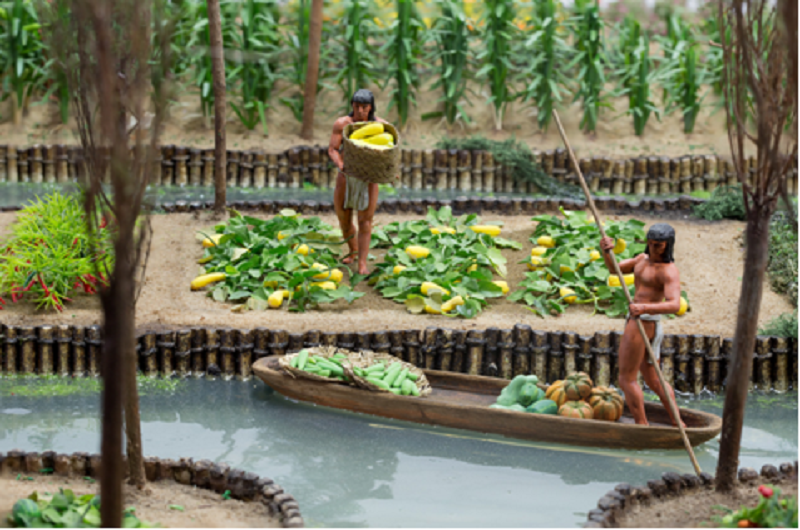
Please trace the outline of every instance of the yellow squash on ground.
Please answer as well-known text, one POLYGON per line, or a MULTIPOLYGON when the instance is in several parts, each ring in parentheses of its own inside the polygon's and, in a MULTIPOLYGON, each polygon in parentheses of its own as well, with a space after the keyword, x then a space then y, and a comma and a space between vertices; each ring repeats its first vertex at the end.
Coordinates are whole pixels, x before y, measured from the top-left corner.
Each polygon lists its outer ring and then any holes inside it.
POLYGON ((202 242, 203 247, 208 248, 218 245, 220 240, 224 234, 216 234, 206 237, 202 242))
POLYGON ((395 265, 393 269, 393 274, 395 275, 400 274, 404 269, 405 271, 406 267, 402 265, 395 265))
POLYGON ((464 299, 460 296, 456 296, 442 304, 441 309, 443 313, 447 313, 455 309, 456 307, 464 304, 464 299))
POLYGON ((336 285, 333 281, 327 281, 323 282, 313 282, 309 285, 314 286, 318 286, 324 290, 336 290, 337 286, 336 285))
POLYGON ((542 256, 548 251, 547 247, 541 246, 537 246, 532 248, 531 252, 531 256, 542 256))
POLYGON ((450 294, 450 291, 432 282, 423 282, 421 286, 421 291, 423 295, 427 295, 431 289, 437 289, 441 291, 445 294, 450 294))
POLYGON ((225 273, 217 272, 216 273, 212 273, 201 275, 192 280, 191 285, 191 290, 198 290, 208 285, 225 279, 226 276, 225 273))
MULTIPOLYGON (((610 287, 620 287, 620 283, 619 278, 616 274, 614 274, 608 277, 607 284, 610 287)), ((629 286, 634 284, 634 273, 624 274, 625 285, 629 286)))
POLYGON ((473 226, 468 227, 474 232, 487 234, 492 237, 496 237, 500 235, 501 231, 501 227, 497 226, 489 225, 477 225, 473 226))
POLYGON ((407 254, 411 257, 415 259, 424 258, 430 254, 430 250, 428 248, 420 246, 410 246, 405 249, 407 254))
POLYGON ((621 239, 617 239, 614 247, 613 250, 615 254, 620 254, 625 251, 627 246, 627 242, 624 239, 620 238, 621 239))
POLYGON ((437 235, 442 233, 445 232, 449 234, 455 234, 456 230, 454 228, 445 226, 441 226, 439 227, 434 227, 430 229, 432 234, 433 234, 437 235))
POLYGON ((312 278, 316 280, 331 280, 338 283, 343 279, 343 274, 341 270, 333 268, 328 271, 329 267, 323 264, 318 263, 314 263, 311 268, 323 271, 318 274, 314 275, 312 278))
POLYGON ((687 311, 689 307, 687 300, 682 296, 681 295, 680 302, 680 307, 676 315, 680 316, 684 315, 687 311))
POLYGON ((507 282, 505 281, 493 281, 492 283, 496 285, 502 289, 502 294, 505 295, 509 292, 509 288, 507 282))
POLYGON ((577 297, 574 290, 562 286, 559 290, 560 295, 564 300, 568 304, 572 304, 577 301, 577 297))
POLYGON ((556 246, 555 241, 552 237, 548 236, 540 236, 537 240, 537 245, 547 248, 553 248, 556 246))
POLYGON ((598 250, 592 250, 590 253, 590 259, 591 261, 595 261, 600 260, 602 256, 598 250))
POLYGON ((311 253, 315 253, 314 249, 309 247, 307 244, 300 244, 295 250, 296 253, 300 254, 305 256, 311 253))
POLYGON ((284 298, 287 294, 287 291, 283 290, 277 290, 271 294, 268 298, 268 306, 271 308, 276 309, 281 307, 284 298))

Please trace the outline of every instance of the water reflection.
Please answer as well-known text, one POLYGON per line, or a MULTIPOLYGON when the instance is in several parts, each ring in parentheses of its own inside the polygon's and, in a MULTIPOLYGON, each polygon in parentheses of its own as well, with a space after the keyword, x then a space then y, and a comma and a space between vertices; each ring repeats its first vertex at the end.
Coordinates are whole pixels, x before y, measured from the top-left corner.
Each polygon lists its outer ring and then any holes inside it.
MULTIPOLYGON (((667 471, 692 472, 691 464, 683 451, 622 451, 539 444, 484 434, 395 421, 287 400, 261 383, 190 381, 173 396, 143 396, 141 406, 145 453, 170 458, 186 456, 222 461, 273 478, 298 499, 309 526, 557 527, 580 526, 598 498, 620 481, 640 484, 667 471)), ((95 451, 99 449, 99 409, 97 396, 62 398, 4 398, 0 406, 0 450, 19 448, 30 450, 95 451), (7 413, 19 409, 32 410, 31 414, 7 413)), ((797 459, 797 395, 780 397, 780 407, 749 400, 740 465, 753 467, 797 459)), ((717 440, 695 449, 702 468, 713 473, 718 452, 717 440)), ((714 402, 694 402, 693 407, 716 412, 714 402)))

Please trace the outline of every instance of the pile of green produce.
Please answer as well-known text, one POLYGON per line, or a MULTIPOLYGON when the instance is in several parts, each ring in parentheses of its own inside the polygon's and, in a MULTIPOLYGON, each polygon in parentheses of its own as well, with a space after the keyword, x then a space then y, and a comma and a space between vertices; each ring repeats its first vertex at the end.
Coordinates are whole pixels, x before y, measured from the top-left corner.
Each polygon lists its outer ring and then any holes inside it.
POLYGON ((93 243, 88 232, 84 209, 78 196, 55 193, 38 199, 20 211, 11 227, 11 236, 0 244, 0 310, 5 303, 2 295, 7 295, 13 304, 26 298, 31 300, 40 308, 52 309, 61 312, 74 291, 95 294, 99 286, 108 284, 105 275, 96 271, 111 271, 114 265, 112 236, 113 222, 109 225, 104 217, 101 221, 93 243))
POLYGON ((347 383, 349 379, 344 372, 344 368, 341 362, 347 359, 346 355, 342 353, 338 353, 330 357, 324 357, 317 355, 310 355, 309 350, 303 349, 295 355, 291 356, 290 363, 292 367, 320 377, 334 378, 347 383))
POLYGON ((502 409, 523 412, 553 415, 558 413, 558 405, 553 401, 545 398, 545 392, 538 385, 539 381, 537 376, 533 375, 518 375, 503 389, 495 404, 491 405, 490 408, 502 409))
MULTIPOLYGON (((542 317, 552 314, 563 314, 569 305, 593 304, 595 313, 603 313, 612 318, 624 317, 628 310, 628 303, 617 276, 611 275, 603 260, 599 248, 600 232, 593 219, 588 218, 585 211, 568 211, 561 208, 562 219, 554 215, 541 215, 532 219, 539 222, 530 239, 534 246, 531 251, 531 256, 520 262, 527 264, 530 271, 519 285, 519 289, 509 294, 509 301, 523 301, 532 312, 542 317)), ((646 250, 644 223, 637 220, 609 221, 604 225, 605 235, 617 239, 614 251, 618 262, 634 257, 646 250)), ((688 295, 683 291, 679 317, 688 310, 688 295)), ((633 298, 633 273, 625 276, 625 284, 633 298)))
POLYGON ((354 367, 354 372, 357 376, 363 378, 368 382, 384 391, 391 392, 396 395, 410 395, 419 397, 420 393, 417 385, 418 375, 412 372, 400 362, 389 363, 387 367, 383 362, 378 362, 365 368, 354 367))
MULTIPOLYGON (((69 489, 62 489, 49 500, 41 499, 36 491, 29 496, 16 502, 8 519, 12 527, 23 528, 95 528, 101 527, 100 496, 93 494, 77 496, 69 489)), ((134 514, 134 508, 130 507, 124 510, 122 528, 152 528, 155 526, 138 519, 134 514)))
POLYGON ((285 300, 290 311, 304 312, 309 306, 313 307, 343 299, 350 303, 364 295, 341 283, 345 273, 335 267, 340 263, 338 252, 332 249, 343 243, 341 232, 324 223, 317 217, 303 219, 294 210, 287 209, 268 221, 236 213, 228 222, 216 225, 214 235, 199 233, 198 238, 203 242, 204 250, 202 258, 197 262, 204 265, 203 273, 192 281, 192 290, 198 290, 215 283, 207 294, 219 302, 236 301, 233 311, 273 309, 281 308, 285 300))
POLYGON ((373 231, 372 248, 389 248, 382 263, 378 263, 369 280, 384 297, 405 304, 409 312, 417 314, 422 312, 472 318, 488 305, 488 299, 502 296, 509 291, 506 281, 492 279, 495 272, 503 279, 507 275, 506 258, 502 255, 501 248, 521 249, 521 244, 500 237, 502 222, 481 222, 479 217, 473 214, 454 217, 450 206, 438 210, 430 208, 425 220, 394 222, 373 231))

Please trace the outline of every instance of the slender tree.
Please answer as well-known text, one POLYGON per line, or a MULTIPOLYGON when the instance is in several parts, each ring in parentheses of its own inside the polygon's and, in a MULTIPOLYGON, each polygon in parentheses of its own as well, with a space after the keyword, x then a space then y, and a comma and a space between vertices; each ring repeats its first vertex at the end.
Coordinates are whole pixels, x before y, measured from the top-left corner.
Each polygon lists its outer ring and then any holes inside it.
POLYGON ((781 194, 785 193, 787 176, 797 155, 797 135, 793 126, 797 116, 797 101, 794 83, 789 81, 792 59, 790 50, 797 47, 796 35, 790 35, 783 24, 777 24, 775 7, 770 0, 718 0, 720 34, 724 36, 728 26, 732 29, 732 40, 719 43, 723 50, 722 83, 727 112, 728 133, 734 167, 742 187, 747 219, 745 260, 734 341, 734 356, 729 371, 723 414, 723 421, 716 481, 717 491, 729 491, 735 486, 745 406, 751 372, 762 295, 764 274, 767 264, 770 220, 781 194), (751 167, 746 151, 749 146, 755 147, 757 164, 751 167), (753 126, 748 125, 747 114, 753 117, 753 126))
POLYGON ((225 213, 226 201, 226 137, 225 133, 226 93, 225 67, 222 34, 220 5, 219 0, 207 0, 207 11, 209 20, 210 54, 212 58, 212 69, 215 118, 214 122, 215 134, 215 196, 214 211, 217 216, 225 213))
POLYGON ((307 69, 305 81, 303 115, 301 137, 305 140, 309 141, 313 140, 314 117, 319 69, 321 40, 322 36, 323 0, 312 0, 312 7, 310 15, 310 23, 308 56, 307 69))

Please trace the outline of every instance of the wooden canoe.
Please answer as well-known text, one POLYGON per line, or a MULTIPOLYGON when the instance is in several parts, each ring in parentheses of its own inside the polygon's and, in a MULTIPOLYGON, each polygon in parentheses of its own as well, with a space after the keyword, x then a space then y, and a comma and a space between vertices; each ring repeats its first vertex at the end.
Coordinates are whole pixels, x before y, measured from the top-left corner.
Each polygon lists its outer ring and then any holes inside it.
MULTIPOLYGON (((254 373, 271 388, 287 397, 320 405, 401 420, 502 435, 509 437, 541 442, 623 449, 683 449, 684 445, 678 428, 671 426, 667 412, 662 405, 650 402, 645 403, 646 412, 650 426, 635 425, 626 408, 625 415, 617 422, 578 419, 489 408, 509 381, 503 379, 433 370, 424 370, 432 388, 432 393, 426 397, 399 396, 391 393, 373 392, 341 384, 323 383, 292 377, 279 367, 277 355, 260 359, 253 366, 254 373)), ((681 413, 691 445, 696 446, 713 438, 721 431, 722 421, 718 416, 700 411, 681 408, 681 413)))

